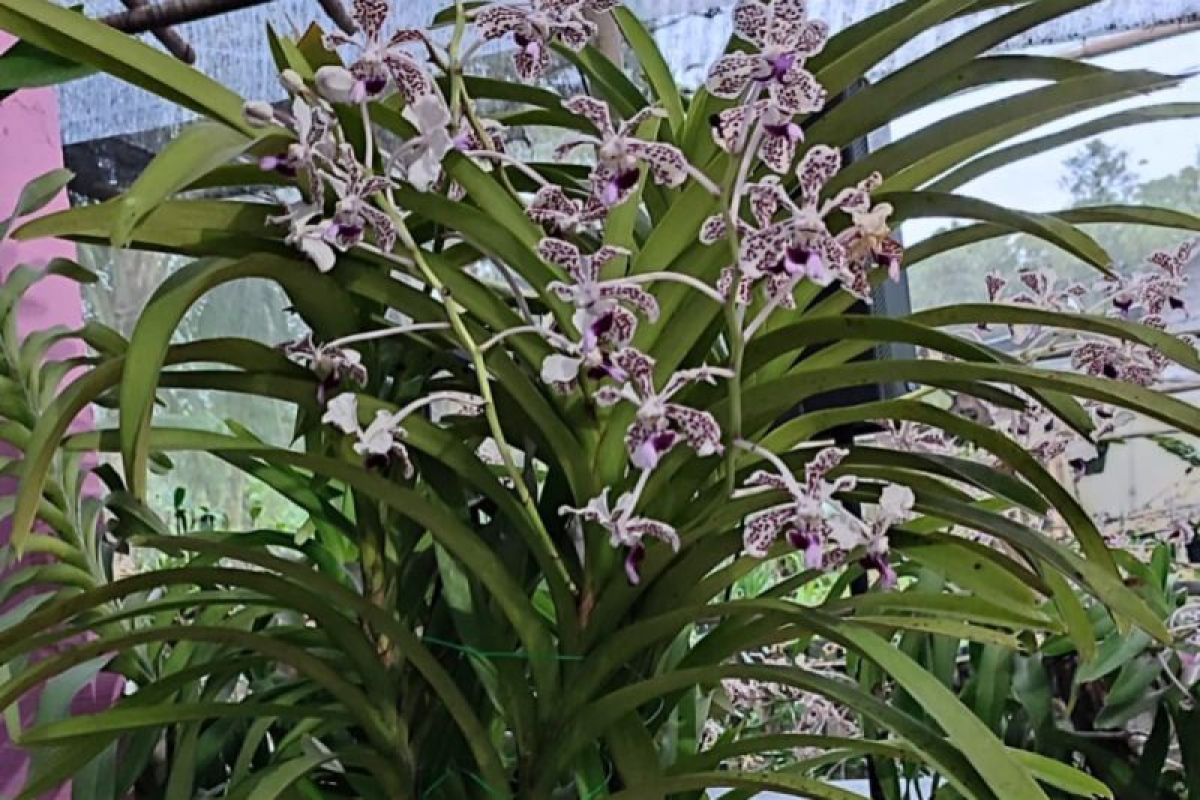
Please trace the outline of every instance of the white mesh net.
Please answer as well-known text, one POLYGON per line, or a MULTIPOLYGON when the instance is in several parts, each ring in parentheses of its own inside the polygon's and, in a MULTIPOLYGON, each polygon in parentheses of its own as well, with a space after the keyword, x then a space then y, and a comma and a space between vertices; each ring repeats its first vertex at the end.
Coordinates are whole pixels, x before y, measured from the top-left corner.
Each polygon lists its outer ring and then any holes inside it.
MULTIPOLYGON (((183 26, 179 30, 198 51, 198 67, 248 98, 276 99, 282 96, 268 54, 263 33, 268 22, 282 30, 301 29, 314 19, 330 26, 315 0, 278 0, 270 4, 183 26)), ((188 119, 187 112, 108 77, 95 77, 61 88, 64 137, 67 144, 166 127, 188 119)), ((698 84, 710 62, 720 53, 730 33, 729 9, 733 0, 629 0, 629 5, 649 22, 675 71, 687 84, 698 84)), ((1200 0, 1105 0, 1031 32, 1009 46, 1045 44, 1184 19, 1200 19, 1200 0)), ((812 15, 828 20, 835 31, 893 4, 898 0, 810 0, 812 15)), ((979 15, 947 24, 913 44, 883 69, 891 68, 918 56, 978 21, 979 15)), ((449 0, 397 0, 397 24, 412 26, 424 25, 449 0)), ((118 0, 86 0, 89 15, 98 15, 123 10, 118 0)))

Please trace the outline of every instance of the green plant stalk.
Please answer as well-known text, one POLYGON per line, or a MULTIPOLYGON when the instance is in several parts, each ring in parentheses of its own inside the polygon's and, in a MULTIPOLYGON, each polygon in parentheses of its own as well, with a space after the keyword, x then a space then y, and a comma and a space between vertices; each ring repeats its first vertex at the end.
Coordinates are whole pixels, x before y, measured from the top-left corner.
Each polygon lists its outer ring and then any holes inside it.
MULTIPOLYGON (((731 444, 742 438, 742 376, 745 352, 745 339, 743 333, 744 313, 738 306, 737 300, 740 277, 740 243, 738 233, 742 187, 747 177, 751 160, 750 154, 756 152, 763 130, 760 122, 749 137, 740 160, 731 158, 726 173, 721 201, 725 218, 727 241, 730 247, 732 276, 725 311, 729 336, 732 377, 729 381, 729 440, 731 444)), ((725 481, 727 493, 732 494, 735 488, 737 448, 729 445, 726 454, 726 472, 725 481)))
POLYGON ((461 101, 465 89, 462 78, 462 64, 460 59, 461 47, 466 28, 466 17, 464 5, 462 0, 455 0, 455 19, 454 28, 448 51, 449 55, 449 70, 451 78, 451 90, 450 107, 452 111, 458 110, 465 106, 461 101))
POLYGON ((550 554, 559 579, 574 593, 575 588, 563 561, 541 520, 536 501, 530 493, 521 472, 512 460, 510 448, 502 428, 491 388, 488 370, 483 353, 471 335, 453 299, 424 257, 424 253, 413 238, 402 216, 391 201, 385 198, 385 208, 395 224, 404 247, 408 249, 424 279, 432 289, 440 294, 452 329, 471 359, 476 372, 480 394, 484 402, 484 412, 491 434, 497 445, 504 468, 529 516, 534 527, 550 554))

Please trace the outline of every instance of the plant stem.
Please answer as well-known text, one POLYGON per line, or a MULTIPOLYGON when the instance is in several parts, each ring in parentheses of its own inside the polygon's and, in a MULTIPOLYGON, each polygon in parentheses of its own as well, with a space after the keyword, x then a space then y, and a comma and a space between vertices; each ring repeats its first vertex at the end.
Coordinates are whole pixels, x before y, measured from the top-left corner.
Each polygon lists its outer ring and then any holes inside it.
POLYGON ((386 211, 396 225, 401 242, 408 251, 426 283, 441 296, 451 328, 470 357, 476 372, 480 395, 483 399, 485 416, 493 439, 496 443, 504 468, 529 516, 531 524, 548 552, 556 575, 550 576, 562 581, 570 592, 575 592, 575 587, 556 547, 542 521, 536 502, 525 483, 524 478, 514 461, 498 415, 484 354, 471 335, 461 314, 449 292, 425 259, 424 252, 413 238, 402 215, 390 201, 385 199, 386 211))
MULTIPOLYGON (((726 225, 726 236, 730 247, 732 276, 725 312, 729 339, 732 376, 729 381, 730 420, 728 433, 731 441, 742 439, 742 374, 744 362, 745 340, 743 333, 745 311, 738 303, 738 288, 741 280, 738 226, 743 185, 748 175, 749 166, 761 135, 761 123, 750 136, 750 141, 741 154, 740 160, 732 156, 726 175, 722 201, 726 225)), ((726 457, 726 492, 732 495, 736 482, 736 448, 728 447, 726 457)))
POLYGON ((327 349, 334 348, 341 348, 347 345, 407 334, 429 331, 441 331, 450 329, 450 325, 446 323, 419 323, 398 326, 391 328, 370 331, 343 337, 332 341, 323 346, 327 349))

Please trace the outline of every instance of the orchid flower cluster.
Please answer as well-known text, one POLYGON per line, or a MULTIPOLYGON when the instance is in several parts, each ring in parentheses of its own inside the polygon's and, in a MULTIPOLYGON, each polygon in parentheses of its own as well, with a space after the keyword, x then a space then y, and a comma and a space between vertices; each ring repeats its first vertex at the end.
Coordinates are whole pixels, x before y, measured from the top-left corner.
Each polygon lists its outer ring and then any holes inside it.
MULTIPOLYGON (((1184 271, 1200 247, 1200 240, 1192 240, 1173 250, 1152 253, 1144 267, 1131 274, 1106 278, 1091 286, 1058 278, 1051 270, 1028 268, 1019 271, 1014 282, 995 272, 985 277, 989 302, 1022 306, 1050 312, 1096 314, 1164 329, 1170 316, 1184 310, 1188 277, 1184 271)), ((1027 392, 1006 386, 1026 403, 1023 409, 1002 407, 970 395, 954 394, 949 411, 1002 433, 1048 468, 1063 462, 1078 476, 1100 455, 1096 444, 1131 419, 1131 415, 1090 400, 1082 404, 1092 421, 1091 436, 1082 435, 1027 392)), ((1069 359, 1072 368, 1084 374, 1148 387, 1159 383, 1170 361, 1161 352, 1147 345, 1031 325, 1009 326, 1013 350, 1010 354, 1025 364, 1044 359, 1069 359)), ((901 451, 986 458, 1003 469, 997 460, 954 440, 942 430, 918 423, 887 421, 877 443, 901 451)), ((1111 537, 1117 545, 1122 532, 1117 530, 1111 537)), ((1043 524, 1047 521, 1022 518, 1026 522, 1043 524)))
MULTIPOLYGON (((852 713, 829 698, 788 685, 761 681, 738 679, 726 679, 721 682, 721 687, 733 710, 732 718, 723 723, 711 717, 706 722, 702 737, 703 749, 710 749, 732 727, 751 729, 766 734, 800 734, 814 736, 858 737, 862 735, 861 727, 852 713)), ((743 654, 740 659, 755 665, 797 667, 837 680, 845 679, 840 671, 828 667, 844 663, 845 653, 833 646, 833 652, 792 654, 786 645, 775 644, 758 651, 743 654)), ((728 766, 747 771, 760 771, 772 767, 772 761, 766 756, 752 755, 731 760, 728 766)), ((823 751, 812 748, 799 747, 792 752, 796 760, 817 756, 823 751)))
MULTIPOLYGON (((734 11, 737 34, 752 47, 727 55, 712 66, 707 88, 713 95, 733 102, 711 120, 713 141, 728 156, 729 172, 720 182, 656 134, 666 112, 647 108, 621 119, 607 103, 583 94, 565 99, 561 106, 581 121, 581 132, 560 143, 554 155, 562 161, 584 155, 588 165, 587 189, 578 195, 552 183, 504 150, 502 126, 480 117, 458 78, 467 59, 459 37, 473 30, 476 41, 464 50, 475 54, 484 43, 511 39, 517 73, 529 81, 548 72, 554 47, 582 51, 598 34, 597 21, 619 4, 613 0, 523 0, 494 2, 468 12, 468 31, 459 30, 449 50, 421 30, 388 31, 388 0, 354 0, 354 35, 328 34, 325 46, 352 57, 347 65, 322 66, 309 82, 288 69, 281 77, 290 99, 282 107, 250 102, 246 119, 260 128, 283 127, 295 140, 284 150, 261 158, 260 167, 297 182, 282 214, 289 242, 325 273, 335 268, 341 256, 357 249, 428 282, 421 251, 408 235, 398 190, 441 191, 454 199, 463 193, 444 163, 453 152, 484 167, 511 167, 536 184, 532 195, 519 194, 529 218, 545 231, 536 254, 561 277, 544 287, 552 312, 535 317, 516 283, 511 281, 524 322, 480 343, 459 341, 479 358, 516 336, 539 336, 550 348, 540 365, 540 379, 564 398, 580 395, 594 408, 632 411, 625 436, 628 464, 624 487, 609 486, 581 507, 564 506, 561 513, 606 531, 613 546, 623 548, 630 582, 640 581, 640 567, 651 539, 677 550, 681 541, 673 526, 637 513, 652 474, 675 451, 690 451, 698 459, 726 455, 728 471, 738 466, 735 454, 760 453, 687 399, 703 386, 736 383, 745 346, 777 310, 794 308, 796 290, 804 280, 821 287, 834 284, 869 302, 876 276, 898 278, 903 252, 889 228, 893 209, 873 194, 883 184, 879 174, 851 186, 831 189, 843 165, 838 149, 805 141, 800 121, 826 104, 826 91, 804 66, 827 42, 826 24, 808 18, 803 0, 741 0, 734 11), (720 212, 704 222, 698 241, 730 250, 730 264, 714 285, 679 270, 652 270, 637 262, 637 254, 604 241, 611 214, 651 182, 670 191, 691 183, 710 196, 720 212), (654 286, 680 283, 731 312, 730 364, 667 370, 654 356, 635 347, 639 326, 656 324, 661 308, 654 286), (376 132, 370 104, 399 101, 411 134, 399 141, 376 132), (348 134, 347 107, 358 107, 363 130, 348 134), (452 86, 445 95, 439 71, 452 86)), ((855 551, 865 567, 881 574, 881 585, 892 586, 896 574, 888 563, 887 530, 911 517, 912 493, 899 487, 884 487, 878 510, 864 521, 851 514, 836 499, 852 482, 826 479, 841 459, 841 451, 826 450, 809 467, 803 484, 773 455, 776 473, 755 472, 745 490, 783 490, 788 501, 745 519, 745 553, 765 558, 780 537, 804 552, 813 569, 835 566, 855 551)), ((410 478, 415 472, 405 442, 404 418, 444 397, 432 394, 396 412, 378 411, 365 427, 360 423, 357 390, 368 383, 361 356, 346 341, 318 345, 310 337, 284 347, 288 357, 317 375, 324 422, 352 439, 354 451, 375 468, 396 465, 410 478)), ((481 395, 468 407, 489 408, 486 375, 481 375, 481 395)), ((508 458, 497 423, 491 433, 501 460, 508 458)), ((412 325, 364 335, 363 339, 408 333, 412 325)))

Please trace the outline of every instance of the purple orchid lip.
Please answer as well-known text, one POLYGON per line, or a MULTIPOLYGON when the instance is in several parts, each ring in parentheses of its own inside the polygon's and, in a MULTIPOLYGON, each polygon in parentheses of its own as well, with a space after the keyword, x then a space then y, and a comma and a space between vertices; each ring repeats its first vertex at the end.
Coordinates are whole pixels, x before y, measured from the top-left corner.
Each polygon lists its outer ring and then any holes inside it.
POLYGON ((636 448, 631 457, 632 464, 640 469, 646 470, 656 468, 662 456, 674 447, 678 440, 678 435, 672 431, 664 431, 650 436, 636 448))
POLYGON ((897 574, 885 555, 872 553, 865 556, 861 559, 860 563, 863 568, 869 570, 873 570, 879 573, 880 577, 880 586, 886 589, 894 587, 897 581, 897 574))
POLYGON ((317 400, 319 405, 325 406, 329 397, 336 393, 340 387, 342 382, 341 377, 334 372, 329 375, 318 384, 317 391, 317 400))
POLYGON ((764 124, 763 128, 766 133, 777 138, 784 138, 794 143, 800 141, 803 137, 803 131, 801 127, 795 123, 790 121, 786 121, 778 124, 764 124))
POLYGON ((387 89, 388 79, 384 76, 374 76, 366 79, 363 83, 368 96, 374 97, 383 93, 387 89))
POLYGON ((339 244, 348 244, 360 241, 364 233, 364 229, 362 225, 356 224, 338 224, 335 229, 335 235, 336 239, 339 244))
POLYGON ((650 440, 651 444, 660 454, 668 451, 675 445, 678 440, 678 435, 672 431, 666 431, 653 436, 650 440))
POLYGON ((777 271, 793 276, 801 274, 811 274, 820 271, 821 262, 820 257, 815 251, 803 246, 793 246, 786 249, 784 258, 780 261, 777 271))
POLYGON ((613 329, 615 322, 615 316, 612 312, 603 314, 593 321, 590 327, 593 335, 597 340, 609 333, 613 329))
POLYGON ((772 81, 781 82, 785 79, 787 75, 795 65, 797 59, 795 53, 784 53, 779 55, 767 58, 766 61, 770 69, 769 73, 763 81, 768 82, 772 81))
POLYGON ((793 527, 788 530, 786 535, 789 542, 795 549, 804 552, 806 568, 811 569, 820 569, 824 560, 823 546, 820 537, 793 527))
POLYGON ((374 454, 369 454, 364 461, 365 467, 370 470, 386 471, 390 467, 392 459, 388 455, 374 454))
POLYGON ((640 179, 640 170, 634 169, 619 172, 605 183, 603 191, 603 199, 606 205, 614 205, 630 190, 635 187, 640 179))
POLYGON ((632 586, 637 586, 640 582, 640 568, 645 559, 646 551, 645 547, 640 544, 634 544, 628 551, 624 564, 627 578, 632 586))

